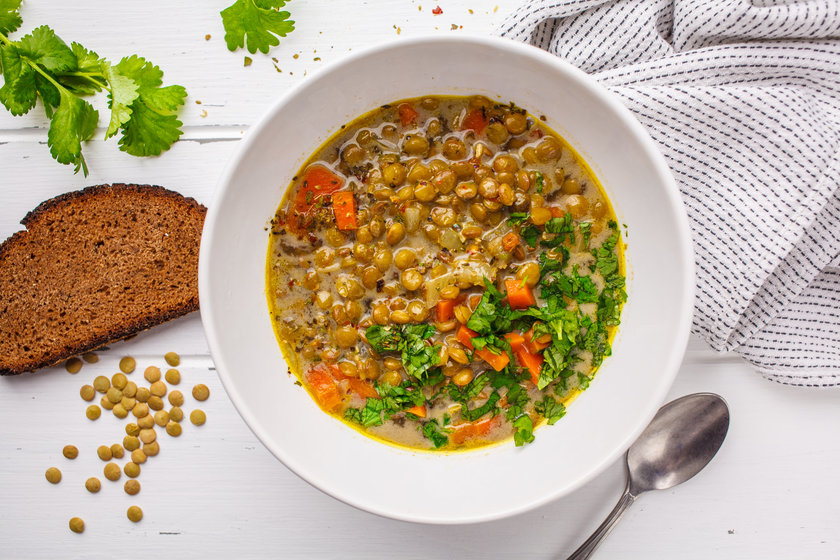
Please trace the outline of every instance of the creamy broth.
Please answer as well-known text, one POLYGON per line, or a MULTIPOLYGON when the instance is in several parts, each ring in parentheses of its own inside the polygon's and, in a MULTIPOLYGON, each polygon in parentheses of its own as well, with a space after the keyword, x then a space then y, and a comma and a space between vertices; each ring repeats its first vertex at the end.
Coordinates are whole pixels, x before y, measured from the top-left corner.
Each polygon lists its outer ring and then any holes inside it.
POLYGON ((563 139, 522 109, 481 97, 428 97, 398 101, 374 110, 346 125, 308 159, 294 179, 271 224, 267 262, 267 293, 278 341, 294 375, 324 410, 373 437, 414 448, 447 450, 481 446, 513 437, 517 446, 532 441, 534 427, 559 420, 570 400, 585 387, 606 356, 625 300, 622 244, 614 212, 591 170, 563 139))

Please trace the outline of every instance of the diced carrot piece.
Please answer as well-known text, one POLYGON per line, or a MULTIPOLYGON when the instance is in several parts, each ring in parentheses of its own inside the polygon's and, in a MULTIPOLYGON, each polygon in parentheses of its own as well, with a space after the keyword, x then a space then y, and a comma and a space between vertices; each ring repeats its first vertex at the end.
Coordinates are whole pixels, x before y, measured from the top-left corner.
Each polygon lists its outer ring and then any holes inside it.
POLYGON ((337 228, 340 230, 353 230, 357 229, 357 225, 354 196, 352 192, 348 191, 340 191, 332 194, 332 202, 337 228))
POLYGON ((537 354, 552 344, 549 336, 543 335, 534 340, 534 328, 532 327, 524 334, 525 342, 525 347, 533 354, 537 354), (544 337, 548 339, 547 341, 541 341, 544 337))
POLYGON ((401 124, 404 127, 415 122, 419 113, 408 103, 403 103, 398 106, 398 110, 401 124))
POLYGON ((452 427, 452 432, 450 436, 451 442, 455 444, 464 444, 467 440, 479 437, 487 437, 493 429, 501 425, 501 416, 497 416, 486 418, 472 422, 468 422, 456 425, 452 427))
POLYGON ((454 300, 440 300, 436 306, 436 320, 441 323, 448 321, 454 317, 454 309, 458 302, 454 300))
POLYGON ((354 391, 362 397, 379 399, 380 395, 376 390, 369 382, 356 378, 348 378, 350 390, 354 391))
POLYGON ((502 240, 502 244, 503 248, 506 252, 510 252, 514 250, 520 243, 520 239, 518 235, 514 232, 510 232, 504 236, 502 240))
POLYGON ((549 207, 549 209, 553 218, 562 218, 566 215, 567 211, 565 208, 563 208, 556 206, 551 206, 553 207, 549 207))
POLYGON ((542 355, 531 353, 526 346, 521 346, 515 353, 519 365, 529 371, 531 375, 531 381, 536 385, 538 381, 541 369, 544 359, 542 355))
POLYGON ((481 109, 474 109, 467 114, 461 124, 461 129, 464 130, 470 129, 474 131, 479 135, 487 125, 488 121, 484 113, 481 109))
POLYGON ((425 418, 427 414, 425 405, 416 405, 406 410, 407 413, 411 413, 421 418, 425 418))
MULTIPOLYGON (((510 360, 507 353, 496 354, 485 348, 480 350, 475 350, 475 355, 481 358, 497 371, 500 371, 506 367, 510 360)), ((456 333, 456 339, 462 344, 470 350, 474 349, 471 339, 479 335, 462 324, 456 333)))
POLYGON ((504 337, 510 345, 512 350, 515 352, 521 347, 522 347, 525 341, 524 336, 516 332, 512 332, 504 335, 504 337))
POLYGON ((456 333, 456 339, 462 344, 470 350, 475 350, 471 340, 473 338, 479 335, 462 324, 456 333))
POLYGON ((496 371, 500 371, 506 367, 511 360, 506 352, 502 352, 499 354, 495 354, 486 348, 475 351, 475 354, 489 364, 496 371))
POLYGON ((319 405, 327 412, 333 412, 341 403, 341 398, 334 380, 326 368, 316 366, 309 371, 306 378, 314 396, 319 405))
POLYGON ((298 191, 295 198, 295 210, 301 213, 305 213, 323 197, 329 195, 338 190, 343 186, 344 180, 326 167, 319 165, 312 165, 306 172, 303 178, 301 187, 298 191))
POLYGON ((513 309, 527 308, 536 304, 536 300, 530 287, 523 281, 510 278, 506 278, 505 283, 509 305, 513 309))

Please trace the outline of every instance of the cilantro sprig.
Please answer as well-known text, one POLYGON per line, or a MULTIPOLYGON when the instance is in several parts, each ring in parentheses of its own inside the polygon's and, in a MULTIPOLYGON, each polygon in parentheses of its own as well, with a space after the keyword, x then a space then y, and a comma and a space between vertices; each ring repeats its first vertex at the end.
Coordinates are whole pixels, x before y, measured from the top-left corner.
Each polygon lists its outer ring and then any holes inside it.
POLYGON ((285 6, 287 0, 238 0, 220 13, 225 31, 225 40, 228 50, 234 51, 247 45, 247 49, 252 55, 258 51, 267 54, 270 48, 279 44, 279 37, 283 37, 295 30, 294 21, 289 20, 291 13, 279 9, 285 6))
POLYGON ((22 0, 0 0, 0 64, 4 82, 0 92, 0 101, 15 117, 27 114, 41 98, 46 116, 50 119, 47 142, 52 157, 60 163, 74 166, 75 173, 81 170, 87 177, 88 171, 81 144, 92 138, 99 121, 98 111, 82 97, 106 91, 111 115, 104 139, 120 134, 119 149, 134 156, 158 155, 167 150, 182 134, 176 113, 183 104, 187 94, 182 86, 162 86, 163 73, 157 66, 137 55, 125 57, 116 66, 78 43, 66 44, 49 26, 43 25, 17 40, 8 37, 20 28, 22 21, 19 11, 22 0))
POLYGON ((426 345, 426 341, 434 335, 436 329, 430 324, 412 324, 401 326, 397 325, 386 327, 379 325, 373 325, 367 328, 365 335, 370 345, 379 353, 388 352, 400 352, 404 368, 409 375, 417 379, 432 378, 437 378, 433 369, 438 363, 440 356, 440 345, 426 345))

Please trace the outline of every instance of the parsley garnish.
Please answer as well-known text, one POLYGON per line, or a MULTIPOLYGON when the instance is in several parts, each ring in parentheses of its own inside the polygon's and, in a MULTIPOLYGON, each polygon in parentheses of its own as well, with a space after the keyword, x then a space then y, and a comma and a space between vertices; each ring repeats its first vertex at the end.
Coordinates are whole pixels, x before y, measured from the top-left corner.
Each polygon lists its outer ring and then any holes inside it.
POLYGON ((415 324, 409 325, 384 327, 380 325, 372 325, 366 329, 366 339, 377 352, 400 352, 403 365, 409 375, 419 379, 426 374, 430 374, 432 369, 439 361, 440 345, 429 346, 424 342, 433 336, 435 329, 431 324, 415 324))
POLYGON ((228 50, 234 51, 247 45, 247 49, 252 55, 258 51, 267 54, 270 48, 279 44, 279 37, 284 37, 295 29, 293 20, 289 20, 290 12, 278 10, 286 5, 286 0, 237 0, 234 4, 220 12, 225 32, 225 40, 228 50))
POLYGON ((542 173, 540 172, 536 172, 536 192, 541 194, 543 192, 544 184, 544 177, 542 173))
POLYGON ((538 239, 540 235, 539 229, 533 224, 529 224, 521 229, 520 234, 526 242, 531 248, 534 248, 538 239))
POLYGON ((547 419, 547 424, 552 425, 554 424, 565 415, 566 411, 564 404, 557 401, 549 395, 545 395, 542 401, 535 402, 535 411, 539 414, 547 419))
POLYGON ((125 58, 115 65, 77 43, 66 44, 48 25, 40 26, 15 42, 7 37, 23 23, 19 13, 20 0, 0 0, 0 63, 2 67, 4 83, 0 91, 0 102, 15 116, 26 114, 35 106, 38 98, 42 100, 46 116, 51 120, 46 140, 52 156, 59 163, 73 165, 75 170, 88 174, 88 168, 82 153, 82 143, 94 136, 100 113, 82 97, 106 90, 111 113, 105 140, 120 133, 119 149, 135 156, 158 155, 167 150, 182 134, 176 113, 184 103, 186 92, 182 86, 162 86, 163 71, 136 54, 125 58))
POLYGON ((526 212, 513 212, 507 221, 507 225, 512 226, 520 225, 524 222, 529 218, 530 214, 526 212))
POLYGON ((422 429, 423 435, 430 440, 436 449, 445 446, 448 442, 448 436, 442 432, 436 420, 433 419, 423 424, 422 429))

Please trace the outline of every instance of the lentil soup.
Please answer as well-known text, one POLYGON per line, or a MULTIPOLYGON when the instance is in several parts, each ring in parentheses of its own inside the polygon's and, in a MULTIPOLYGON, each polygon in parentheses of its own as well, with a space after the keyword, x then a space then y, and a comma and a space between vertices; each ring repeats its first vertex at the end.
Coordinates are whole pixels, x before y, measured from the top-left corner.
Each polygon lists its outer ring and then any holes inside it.
POLYGON ((532 442, 536 425, 556 423, 565 413, 565 405, 585 388, 609 351, 625 299, 622 242, 612 207, 588 166, 560 136, 520 108, 481 97, 428 96, 385 105, 344 126, 303 165, 272 220, 267 259, 267 299, 277 338, 291 370, 321 408, 370 436, 410 448, 448 450, 477 447, 512 438, 517 446, 532 442))

